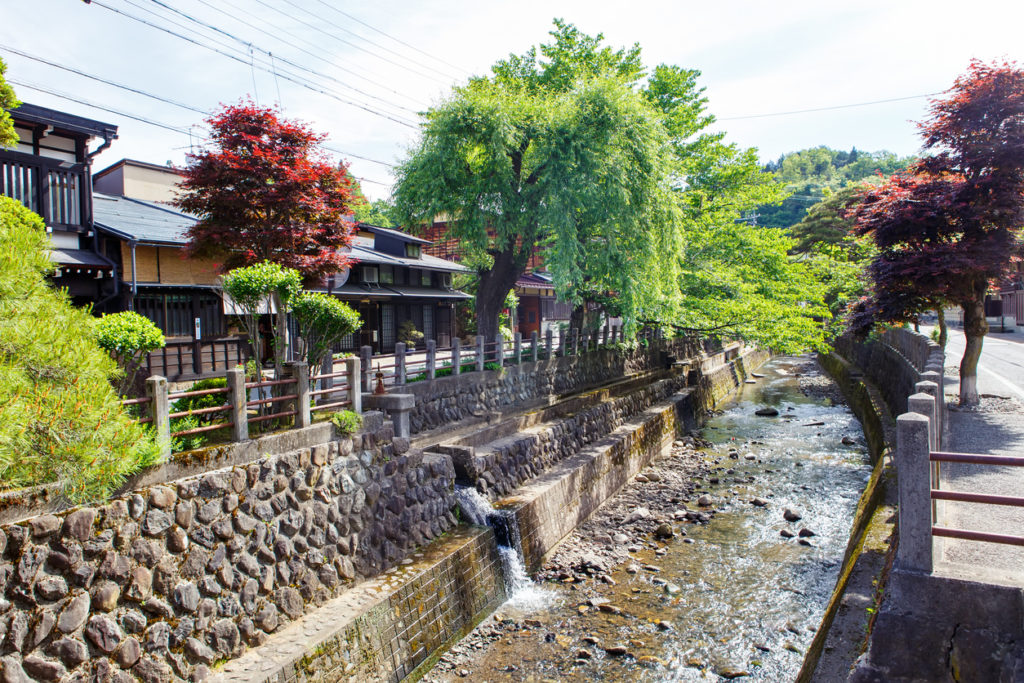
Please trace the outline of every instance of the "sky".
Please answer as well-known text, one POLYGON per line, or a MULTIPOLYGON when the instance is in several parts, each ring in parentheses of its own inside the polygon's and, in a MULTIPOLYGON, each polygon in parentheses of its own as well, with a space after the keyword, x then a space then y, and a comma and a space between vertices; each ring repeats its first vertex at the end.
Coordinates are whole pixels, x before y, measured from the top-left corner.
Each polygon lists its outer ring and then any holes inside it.
POLYGON ((299 119, 327 135, 331 155, 346 159, 370 199, 389 197, 393 167, 417 140, 419 113, 448 97, 451 87, 487 70, 496 61, 545 41, 556 16, 590 34, 603 33, 609 46, 641 45, 645 65, 668 63, 699 70, 716 126, 740 147, 755 147, 766 162, 784 153, 815 146, 913 154, 920 149, 915 124, 927 114, 928 97, 947 89, 973 58, 1024 60, 1024 4, 1010 0, 965 2, 889 0, 826 1, 635 1, 433 0, 429 2, 316 0, 4 0, 0 4, 0 55, 8 64, 7 78, 24 101, 119 125, 119 139, 93 162, 97 170, 124 158, 179 165, 203 140, 203 113, 248 97, 263 105, 278 104, 286 117, 299 119))

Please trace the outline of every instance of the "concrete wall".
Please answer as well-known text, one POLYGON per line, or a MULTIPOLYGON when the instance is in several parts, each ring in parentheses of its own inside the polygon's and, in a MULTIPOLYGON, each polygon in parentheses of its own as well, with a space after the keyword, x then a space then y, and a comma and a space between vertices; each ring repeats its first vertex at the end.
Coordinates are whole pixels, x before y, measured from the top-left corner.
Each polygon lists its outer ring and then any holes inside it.
POLYGON ((3 592, 0 638, 4 680, 40 679, 165 680, 207 676, 211 663, 240 655, 246 647, 258 645, 283 625, 339 594, 360 577, 376 576, 401 562, 416 548, 454 527, 452 473, 448 459, 395 451, 391 428, 377 415, 358 439, 344 438, 161 485, 142 488, 106 504, 39 516, 0 528, 0 588, 3 592))

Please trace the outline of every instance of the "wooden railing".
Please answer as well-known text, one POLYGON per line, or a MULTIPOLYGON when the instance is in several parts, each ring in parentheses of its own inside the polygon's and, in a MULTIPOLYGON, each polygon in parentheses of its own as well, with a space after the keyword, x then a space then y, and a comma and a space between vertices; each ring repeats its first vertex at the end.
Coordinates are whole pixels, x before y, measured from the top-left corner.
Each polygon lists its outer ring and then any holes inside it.
POLYGON ((238 365, 244 365, 250 357, 247 337, 237 336, 211 340, 169 340, 164 347, 148 354, 146 360, 147 374, 166 377, 170 381, 179 381, 221 375, 229 369, 238 365))

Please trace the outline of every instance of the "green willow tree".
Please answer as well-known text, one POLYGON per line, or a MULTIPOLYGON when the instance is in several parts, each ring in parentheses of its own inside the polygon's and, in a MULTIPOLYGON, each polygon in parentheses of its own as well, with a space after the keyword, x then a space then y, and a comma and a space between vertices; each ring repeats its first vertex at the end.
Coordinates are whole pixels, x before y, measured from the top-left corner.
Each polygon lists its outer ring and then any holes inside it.
MULTIPOLYGON (((740 333, 757 328, 760 316, 752 305, 743 325, 729 316, 725 322, 705 305, 697 316, 690 309, 705 289, 703 267, 732 268, 733 256, 708 249, 716 231, 743 230, 733 225, 743 211, 781 198, 783 191, 761 170, 754 150, 741 150, 707 129, 713 124, 696 71, 663 65, 646 74, 638 46, 616 50, 603 45, 601 35, 590 37, 556 19, 551 42, 496 63, 489 76, 475 78, 427 114, 421 138, 399 170, 394 200, 400 217, 410 224, 429 223, 439 216, 448 217, 451 233, 469 253, 467 262, 480 264, 476 311, 479 334, 494 335, 504 299, 536 250, 541 250, 560 297, 578 306, 588 301, 609 302, 632 329, 639 323, 720 329, 740 333)), ((714 290, 724 298, 747 295, 753 288, 745 286, 714 290)), ((730 271, 733 281, 757 277, 757 267, 730 271)), ((760 249, 782 243, 752 228, 760 249)), ((779 274, 803 276, 800 265, 791 265, 779 274)))

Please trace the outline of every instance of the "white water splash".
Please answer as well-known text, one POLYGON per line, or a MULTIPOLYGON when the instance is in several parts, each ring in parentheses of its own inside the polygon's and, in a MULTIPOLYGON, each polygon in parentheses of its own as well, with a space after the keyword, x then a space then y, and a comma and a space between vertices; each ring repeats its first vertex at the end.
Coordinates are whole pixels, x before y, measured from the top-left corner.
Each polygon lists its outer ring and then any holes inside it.
POLYGON ((456 487, 456 498, 466 520, 475 525, 494 527, 497 533, 499 554, 501 558, 507 599, 504 607, 524 612, 534 612, 545 608, 551 604, 555 596, 553 592, 546 589, 533 581, 528 574, 524 565, 518 524, 509 512, 495 509, 488 500, 475 489, 468 487, 456 487))

